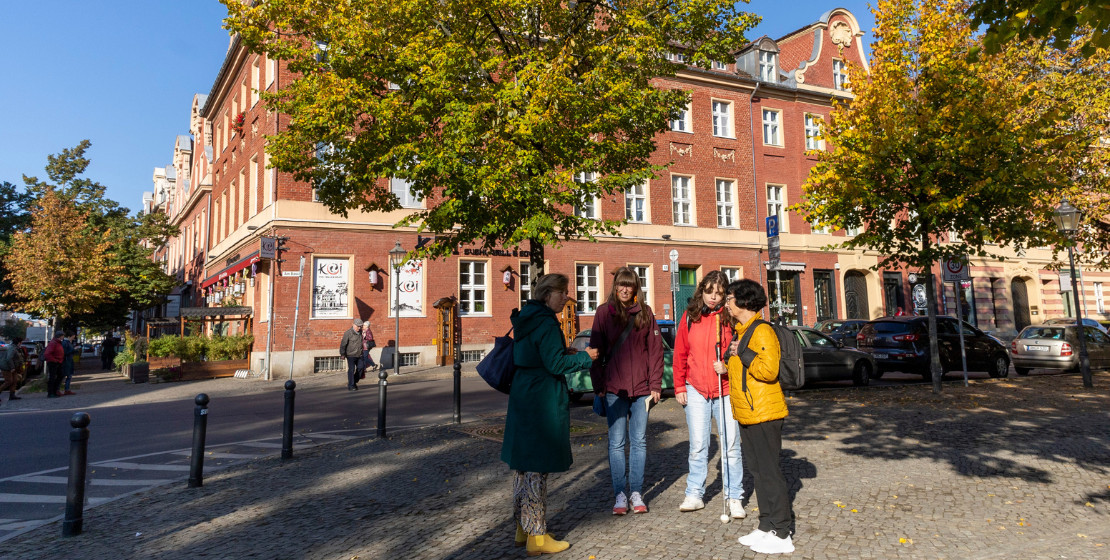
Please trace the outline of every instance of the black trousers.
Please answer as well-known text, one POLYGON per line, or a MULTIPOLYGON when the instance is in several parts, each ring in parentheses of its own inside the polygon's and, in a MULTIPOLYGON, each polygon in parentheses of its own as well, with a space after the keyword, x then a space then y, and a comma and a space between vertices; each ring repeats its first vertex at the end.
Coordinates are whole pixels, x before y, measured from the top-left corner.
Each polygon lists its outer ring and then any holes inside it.
POLYGON ((358 380, 358 366, 360 359, 359 357, 347 357, 348 369, 347 373, 348 379, 348 387, 353 387, 357 385, 358 380))
POLYGON ((783 419, 751 425, 740 425, 742 456, 753 477, 759 513, 759 529, 766 532, 774 530, 777 536, 784 538, 790 535, 794 520, 794 515, 790 501, 787 483, 780 466, 781 438, 783 419))
POLYGON ((59 390, 64 377, 62 363, 47 362, 47 371, 48 375, 47 380, 47 392, 48 396, 56 394, 59 390))

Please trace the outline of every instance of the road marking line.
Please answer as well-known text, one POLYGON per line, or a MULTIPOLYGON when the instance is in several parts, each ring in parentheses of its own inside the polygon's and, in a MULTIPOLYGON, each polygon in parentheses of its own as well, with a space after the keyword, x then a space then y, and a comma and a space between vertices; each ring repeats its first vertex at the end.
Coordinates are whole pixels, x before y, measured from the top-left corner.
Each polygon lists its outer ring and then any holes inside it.
MULTIPOLYGON (((267 455, 249 454, 241 454, 217 452, 205 452, 205 458, 239 459, 253 459, 265 457, 267 455)), ((187 451, 178 451, 171 453, 175 455, 191 456, 191 452, 187 451)))
POLYGON ((358 436, 344 436, 331 434, 315 433, 303 433, 302 436, 310 439, 315 438, 320 438, 338 440, 347 440, 358 439, 358 436))
POLYGON ((283 444, 279 443, 272 443, 266 442, 255 441, 251 442, 242 442, 234 444, 236 446, 255 447, 259 448, 274 449, 282 449, 283 444))
MULTIPOLYGON (((46 495, 20 494, 0 493, 0 502, 7 503, 66 503, 66 496, 46 495)), ((91 504, 97 504, 108 500, 112 498, 88 498, 87 501, 91 504)))
POLYGON ((146 464, 123 462, 104 462, 100 463, 95 463, 94 466, 101 467, 140 470, 175 471, 183 472, 191 470, 189 465, 168 465, 146 464))
MULTIPOLYGON (((102 486, 129 486, 156 485, 170 482, 174 479, 116 479, 92 478, 87 482, 91 485, 102 486)), ((52 476, 30 476, 20 478, 10 479, 14 482, 35 483, 64 484, 68 483, 68 477, 52 476)))

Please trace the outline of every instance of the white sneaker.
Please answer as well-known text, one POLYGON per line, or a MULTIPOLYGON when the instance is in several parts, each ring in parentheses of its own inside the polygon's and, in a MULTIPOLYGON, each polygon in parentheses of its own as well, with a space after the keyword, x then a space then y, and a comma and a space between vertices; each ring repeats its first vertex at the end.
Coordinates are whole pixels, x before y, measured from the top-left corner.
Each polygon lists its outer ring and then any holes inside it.
POLYGON ((692 495, 685 495, 685 497, 679 508, 679 511, 684 512, 690 512, 702 509, 705 507, 702 499, 692 495))
POLYGON ((766 554, 782 554, 791 553, 795 550, 791 536, 788 535, 784 538, 779 538, 773 529, 762 538, 750 546, 753 551, 766 554))
POLYGON ((742 519, 746 517, 746 513, 744 508, 741 499, 732 498, 727 500, 730 516, 734 519, 742 519))
POLYGON ((749 547, 756 542, 757 542, 767 535, 768 533, 756 528, 750 533, 738 538, 738 542, 741 544, 749 547))
POLYGON ((627 514, 628 510, 628 501, 626 495, 622 492, 616 496, 615 503, 613 509, 613 515, 623 515, 627 514))
POLYGON ((648 509, 639 492, 632 492, 630 497, 630 501, 632 508, 633 512, 638 514, 643 513, 647 513, 648 509))

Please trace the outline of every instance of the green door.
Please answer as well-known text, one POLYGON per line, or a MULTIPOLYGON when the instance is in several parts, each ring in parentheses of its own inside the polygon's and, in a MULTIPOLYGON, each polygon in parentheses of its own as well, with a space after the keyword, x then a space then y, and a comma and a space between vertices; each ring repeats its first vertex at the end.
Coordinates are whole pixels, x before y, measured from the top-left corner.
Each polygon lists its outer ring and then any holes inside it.
POLYGON ((696 268, 690 268, 680 267, 679 274, 678 290, 676 296, 676 303, 675 318, 680 319, 690 300, 695 294, 697 283, 696 272, 696 268))

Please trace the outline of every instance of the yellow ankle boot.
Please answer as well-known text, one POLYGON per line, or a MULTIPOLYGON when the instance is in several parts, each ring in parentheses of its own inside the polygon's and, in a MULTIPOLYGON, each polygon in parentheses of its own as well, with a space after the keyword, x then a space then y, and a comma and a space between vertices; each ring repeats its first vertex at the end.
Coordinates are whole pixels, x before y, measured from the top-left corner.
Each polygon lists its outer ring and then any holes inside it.
POLYGON ((528 556, 538 556, 542 554, 552 554, 560 552, 567 549, 571 545, 566 541, 559 541, 549 534, 534 536, 527 536, 526 550, 528 556))
POLYGON ((528 536, 524 531, 519 523, 516 523, 515 546, 518 547, 524 547, 526 544, 528 536))

